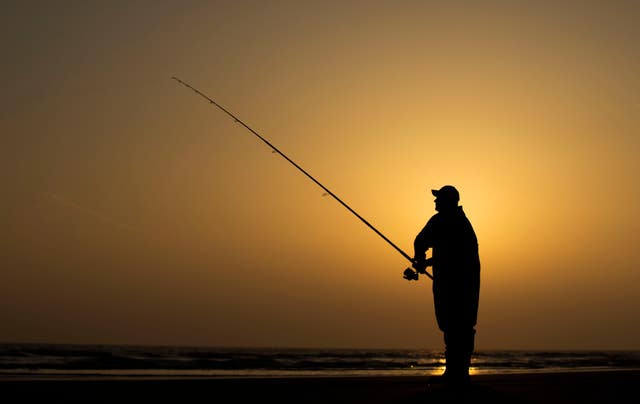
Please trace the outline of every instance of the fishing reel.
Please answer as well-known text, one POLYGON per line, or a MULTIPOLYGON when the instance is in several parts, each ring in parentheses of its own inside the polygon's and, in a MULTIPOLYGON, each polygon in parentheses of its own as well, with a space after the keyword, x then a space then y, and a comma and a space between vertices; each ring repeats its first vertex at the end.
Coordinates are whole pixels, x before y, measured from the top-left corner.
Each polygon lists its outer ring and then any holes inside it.
POLYGON ((411 268, 406 268, 403 273, 403 278, 410 281, 415 280, 415 281, 419 280, 419 273, 411 268))
POLYGON ((409 267, 404 270, 403 274, 403 278, 410 281, 419 281, 419 275, 423 274, 427 276, 433 280, 433 276, 427 271, 427 267, 432 265, 432 258, 422 260, 412 260, 413 264, 413 268, 409 267))

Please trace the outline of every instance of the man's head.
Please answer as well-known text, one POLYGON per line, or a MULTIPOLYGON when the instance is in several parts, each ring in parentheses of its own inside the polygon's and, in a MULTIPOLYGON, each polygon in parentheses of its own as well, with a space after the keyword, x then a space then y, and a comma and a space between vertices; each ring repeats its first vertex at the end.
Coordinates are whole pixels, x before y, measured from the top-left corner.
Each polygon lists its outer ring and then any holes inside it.
POLYGON ((459 194, 456 188, 450 185, 446 185, 441 188, 436 190, 431 190, 432 194, 436 197, 435 201, 436 207, 435 206, 436 211, 440 211, 449 209, 457 207, 460 199, 459 194))

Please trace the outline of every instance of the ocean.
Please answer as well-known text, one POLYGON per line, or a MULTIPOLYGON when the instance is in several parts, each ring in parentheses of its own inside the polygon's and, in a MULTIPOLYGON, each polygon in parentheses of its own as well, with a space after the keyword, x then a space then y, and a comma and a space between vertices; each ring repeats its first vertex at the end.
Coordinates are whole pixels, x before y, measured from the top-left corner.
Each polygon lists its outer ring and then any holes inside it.
MULTIPOLYGON (((61 376, 96 376, 151 377, 160 376, 183 377, 218 377, 222 378, 312 376, 379 376, 402 375, 413 376, 437 374, 442 372, 444 364, 443 351, 412 349, 354 349, 244 348, 163 346, 91 345, 35 344, 0 344, 0 376, 40 375, 61 376)), ((472 374, 516 373, 603 370, 640 370, 640 351, 569 351, 481 350, 475 353, 472 363, 472 374)))

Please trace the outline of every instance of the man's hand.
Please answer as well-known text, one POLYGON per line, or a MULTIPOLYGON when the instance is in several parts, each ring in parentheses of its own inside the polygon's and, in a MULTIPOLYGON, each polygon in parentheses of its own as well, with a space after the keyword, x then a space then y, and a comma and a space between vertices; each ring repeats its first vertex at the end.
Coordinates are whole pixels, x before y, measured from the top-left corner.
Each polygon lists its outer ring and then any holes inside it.
POLYGON ((433 265, 433 258, 414 258, 412 261, 412 267, 419 273, 423 274, 427 274, 426 269, 428 267, 433 265))
POLYGON ((422 258, 417 258, 419 259, 414 258, 412 261, 412 267, 419 273, 426 274, 426 268, 429 264, 429 260, 422 258))

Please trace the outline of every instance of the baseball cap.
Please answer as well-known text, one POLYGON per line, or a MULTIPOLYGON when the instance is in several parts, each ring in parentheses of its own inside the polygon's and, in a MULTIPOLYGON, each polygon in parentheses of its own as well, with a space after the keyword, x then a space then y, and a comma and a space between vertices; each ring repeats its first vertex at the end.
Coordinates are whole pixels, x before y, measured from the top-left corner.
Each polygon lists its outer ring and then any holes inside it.
POLYGON ((458 190, 453 186, 449 185, 445 185, 439 189, 434 189, 430 192, 437 198, 444 200, 448 200, 458 202, 460 199, 458 190))

